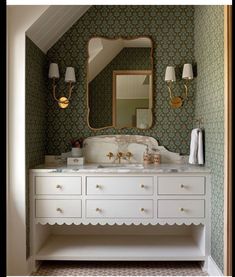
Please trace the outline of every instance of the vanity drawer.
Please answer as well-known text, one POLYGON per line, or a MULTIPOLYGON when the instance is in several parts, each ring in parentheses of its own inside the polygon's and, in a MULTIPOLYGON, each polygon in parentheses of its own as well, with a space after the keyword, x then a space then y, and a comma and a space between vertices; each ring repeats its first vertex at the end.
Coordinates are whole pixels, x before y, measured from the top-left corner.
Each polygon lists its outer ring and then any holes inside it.
POLYGON ((203 218, 205 213, 205 201, 203 200, 158 200, 158 217, 161 218, 203 218))
POLYGON ((70 200, 60 200, 43 199, 37 200, 36 201, 36 217, 65 217, 63 218, 70 217, 81 217, 81 200, 70 200))
POLYGON ((89 218, 152 218, 153 216, 153 200, 87 200, 86 203, 86 216, 89 218))
POLYGON ((81 177, 58 177, 50 176, 52 177, 46 176, 42 176, 44 177, 36 177, 35 192, 38 195, 50 194, 53 195, 81 195, 81 177))
POLYGON ((205 194, 205 177, 198 176, 194 177, 180 176, 182 177, 158 177, 158 193, 159 195, 164 194, 162 195, 173 194, 188 195, 190 194, 201 195, 205 194))
POLYGON ((86 180, 86 191, 87 195, 152 195, 153 193, 153 177, 149 176, 145 176, 147 177, 87 177, 86 180))

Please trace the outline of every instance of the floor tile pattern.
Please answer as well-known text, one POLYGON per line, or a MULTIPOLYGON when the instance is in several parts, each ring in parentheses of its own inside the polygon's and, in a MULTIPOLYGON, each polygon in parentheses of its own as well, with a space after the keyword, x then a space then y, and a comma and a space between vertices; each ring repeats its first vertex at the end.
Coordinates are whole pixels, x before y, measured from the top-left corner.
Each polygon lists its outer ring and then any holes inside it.
POLYGON ((169 262, 154 262, 150 261, 144 262, 108 262, 98 261, 90 262, 84 261, 80 262, 76 261, 65 261, 61 262, 55 261, 44 261, 38 271, 32 274, 32 276, 209 276, 204 272, 201 269, 199 262, 177 262, 173 261, 169 262))

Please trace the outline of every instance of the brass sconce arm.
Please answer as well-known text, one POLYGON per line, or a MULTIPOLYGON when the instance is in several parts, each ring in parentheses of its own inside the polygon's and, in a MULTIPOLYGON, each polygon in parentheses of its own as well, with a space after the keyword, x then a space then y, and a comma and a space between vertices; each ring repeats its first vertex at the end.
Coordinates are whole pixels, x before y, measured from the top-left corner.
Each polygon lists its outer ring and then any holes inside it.
POLYGON ((170 99, 174 98, 172 96, 172 81, 167 81, 167 85, 169 93, 170 99))
POLYGON ((183 100, 187 99, 188 95, 188 89, 189 83, 187 79, 184 84, 184 89, 185 87, 183 98, 182 96, 183 100))

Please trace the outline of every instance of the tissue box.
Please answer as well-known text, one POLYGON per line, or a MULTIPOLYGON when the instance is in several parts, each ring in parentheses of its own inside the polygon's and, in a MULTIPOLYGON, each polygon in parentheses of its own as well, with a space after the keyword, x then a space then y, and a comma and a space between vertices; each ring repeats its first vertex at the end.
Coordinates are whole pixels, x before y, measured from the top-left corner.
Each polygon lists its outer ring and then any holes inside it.
POLYGON ((67 160, 67 165, 83 165, 84 163, 84 157, 68 157, 67 160))

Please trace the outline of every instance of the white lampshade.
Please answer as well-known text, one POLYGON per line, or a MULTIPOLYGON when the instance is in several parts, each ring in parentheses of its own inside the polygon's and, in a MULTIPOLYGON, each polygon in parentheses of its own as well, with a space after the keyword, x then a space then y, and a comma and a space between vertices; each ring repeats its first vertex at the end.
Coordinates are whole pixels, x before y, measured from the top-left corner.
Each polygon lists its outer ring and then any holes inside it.
POLYGON ((182 76, 183 79, 193 79, 193 74, 192 65, 190 64, 184 64, 182 76))
POLYGON ((72 67, 67 67, 66 69, 65 78, 65 82, 76 82, 75 73, 74 68, 72 67))
POLYGON ((54 63, 51 63, 49 68, 49 72, 48 77, 51 78, 59 78, 59 73, 58 64, 54 63))
POLYGON ((175 72, 175 70, 173 66, 167 66, 166 68, 165 77, 165 81, 176 81, 175 72))

